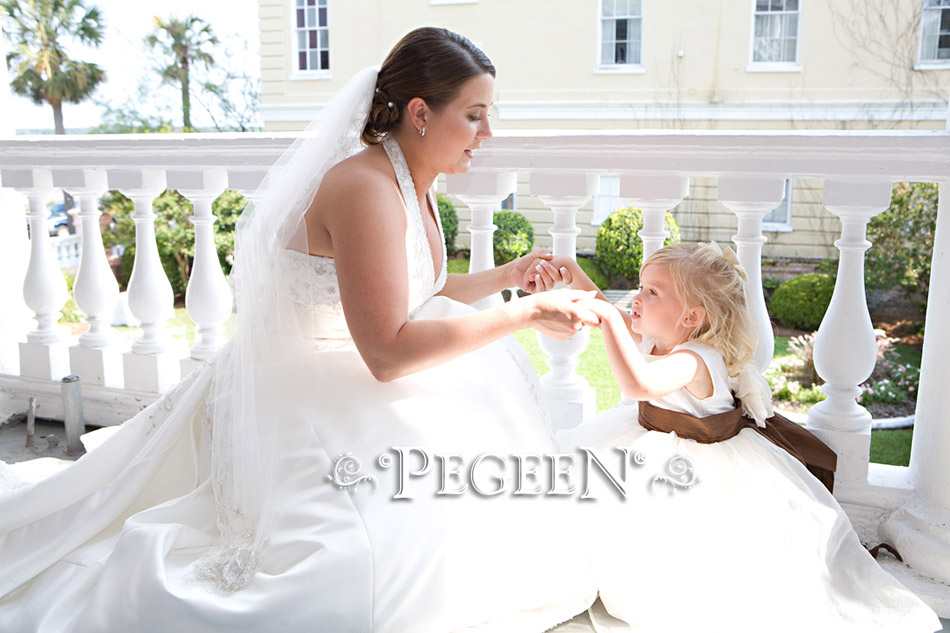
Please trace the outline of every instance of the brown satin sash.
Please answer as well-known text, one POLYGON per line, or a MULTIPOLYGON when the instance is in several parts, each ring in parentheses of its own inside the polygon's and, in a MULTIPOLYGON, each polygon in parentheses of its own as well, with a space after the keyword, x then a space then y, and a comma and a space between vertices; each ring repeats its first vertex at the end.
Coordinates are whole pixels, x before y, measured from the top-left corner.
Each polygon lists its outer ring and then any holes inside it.
POLYGON ((766 420, 765 428, 758 427, 753 420, 743 417, 740 404, 730 411, 702 418, 661 408, 641 400, 638 404, 639 423, 646 429, 667 433, 675 432, 677 436, 703 443, 714 443, 728 440, 736 435, 743 429, 749 427, 802 463, 832 493, 837 458, 835 453, 808 430, 778 414, 766 420))

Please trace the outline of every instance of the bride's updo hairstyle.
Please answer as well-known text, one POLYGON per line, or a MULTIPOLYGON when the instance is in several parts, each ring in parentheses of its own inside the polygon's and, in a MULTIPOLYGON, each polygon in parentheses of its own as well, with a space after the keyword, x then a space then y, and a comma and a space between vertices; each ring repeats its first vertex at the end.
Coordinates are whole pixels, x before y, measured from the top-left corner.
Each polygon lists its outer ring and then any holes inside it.
POLYGON ((464 83, 474 77, 487 73, 494 77, 496 72, 494 66, 484 53, 463 36, 443 28, 423 27, 408 33, 396 44, 383 63, 379 71, 376 88, 366 124, 361 137, 364 144, 369 145, 380 143, 386 135, 395 129, 409 101, 416 97, 422 98, 431 109, 438 110, 455 97, 464 83))

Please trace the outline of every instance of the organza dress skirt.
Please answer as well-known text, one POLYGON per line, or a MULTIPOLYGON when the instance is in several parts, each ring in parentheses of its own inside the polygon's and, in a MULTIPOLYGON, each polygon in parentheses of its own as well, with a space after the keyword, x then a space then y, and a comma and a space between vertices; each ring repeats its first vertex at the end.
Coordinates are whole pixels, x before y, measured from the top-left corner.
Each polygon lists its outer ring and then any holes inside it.
MULTIPOLYGON (((353 347, 323 351, 300 348, 267 366, 255 367, 254 377, 279 430, 274 448, 279 456, 272 506, 278 519, 260 567, 246 587, 230 593, 201 578, 201 564, 224 528, 240 530, 241 516, 219 517, 211 478, 210 431, 206 416, 212 378, 226 364, 227 349, 69 468, 29 489, 16 490, 0 502, 4 595, 0 602, 0 622, 10 631, 374 631, 379 632, 542 631, 585 610, 596 596, 587 558, 570 526, 570 500, 540 496, 480 495, 469 489, 461 495, 440 495, 440 455, 454 455, 447 465, 462 464, 446 489, 456 490, 469 483, 465 474, 478 454, 549 453, 556 451, 537 401, 537 380, 523 352, 510 337, 438 367, 387 383, 376 382, 353 347), (405 499, 397 499, 399 453, 394 446, 419 450, 406 452, 405 473, 421 472, 422 451, 430 457, 428 474, 406 475, 405 499), (377 479, 342 488, 346 454, 360 460, 359 473, 377 479)), ((471 312, 472 308, 437 296, 415 313, 417 320, 471 312)))
POLYGON ((638 424, 637 403, 629 403, 600 414, 586 424, 558 436, 563 450, 589 445, 605 455, 623 446, 629 453, 626 500, 608 484, 599 503, 584 507, 588 546, 604 610, 594 609, 590 615, 597 631, 646 631, 657 633, 705 630, 754 631, 929 632, 940 628, 932 611, 878 565, 862 546, 847 517, 830 493, 795 459, 750 428, 723 442, 704 444, 669 433, 646 430, 638 424))

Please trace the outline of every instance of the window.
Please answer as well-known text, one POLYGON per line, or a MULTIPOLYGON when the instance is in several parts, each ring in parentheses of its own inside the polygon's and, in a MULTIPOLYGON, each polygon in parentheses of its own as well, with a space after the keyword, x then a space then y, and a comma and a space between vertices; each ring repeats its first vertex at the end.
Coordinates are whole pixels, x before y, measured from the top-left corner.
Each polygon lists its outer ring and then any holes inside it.
POLYGON ((594 203, 593 216, 591 220, 592 225, 599 225, 605 220, 614 212, 629 205, 620 195, 620 175, 614 175, 603 174, 599 176, 598 192, 594 197, 594 203))
POLYGON ((924 0, 922 18, 920 54, 920 62, 945 62, 950 63, 950 0, 924 0))
POLYGON ((642 0, 602 0, 601 9, 601 50, 599 63, 601 67, 610 66, 640 66, 641 60, 642 0))
POLYGON ((785 184, 785 193, 782 202, 774 209, 764 216, 763 221, 763 231, 782 232, 788 232, 792 231, 791 221, 792 179, 786 179, 785 184))
POLYGON ((295 0, 295 28, 297 40, 296 52, 297 56, 296 69, 297 73, 312 71, 329 71, 329 44, 327 14, 327 0, 295 0))
POLYGON ((764 64, 798 66, 798 47, 800 23, 800 0, 755 0, 754 9, 754 28, 752 54, 752 65, 764 64))

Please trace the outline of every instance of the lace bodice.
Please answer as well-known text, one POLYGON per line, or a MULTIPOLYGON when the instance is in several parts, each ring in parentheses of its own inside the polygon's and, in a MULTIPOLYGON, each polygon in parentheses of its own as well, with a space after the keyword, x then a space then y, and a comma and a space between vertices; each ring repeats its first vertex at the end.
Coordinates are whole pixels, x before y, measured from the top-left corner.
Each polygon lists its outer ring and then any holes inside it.
MULTIPOLYGON (((290 297, 294 301, 303 335, 316 340, 318 349, 336 348, 351 345, 351 340, 344 316, 334 259, 330 257, 317 256, 285 249, 281 255, 282 278, 290 285, 290 297)), ((412 177, 404 156, 396 141, 388 137, 383 146, 392 163, 405 204, 407 216, 406 247, 408 267, 409 301, 410 319, 421 306, 444 287, 446 280, 446 253, 443 246, 439 278, 435 279, 433 259, 425 231, 412 177)), ((441 239, 442 233, 441 219, 435 215, 441 239)))

